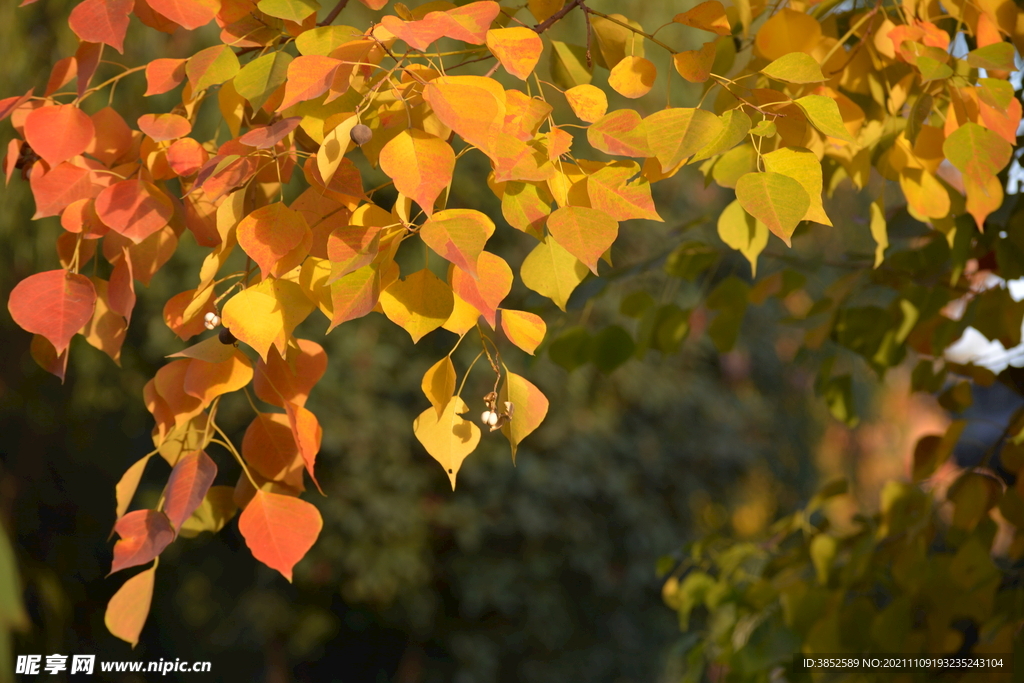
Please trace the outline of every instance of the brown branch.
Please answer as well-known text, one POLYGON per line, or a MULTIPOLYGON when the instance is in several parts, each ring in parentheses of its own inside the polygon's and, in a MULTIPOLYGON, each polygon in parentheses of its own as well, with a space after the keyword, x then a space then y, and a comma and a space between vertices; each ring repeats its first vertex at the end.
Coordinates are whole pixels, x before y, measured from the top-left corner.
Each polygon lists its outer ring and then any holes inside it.
POLYGON ((539 34, 545 31, 576 7, 583 5, 583 0, 573 0, 543 22, 532 27, 535 32, 539 34))
POLYGON ((339 0, 335 7, 328 14, 323 21, 318 24, 318 26, 326 26, 331 24, 335 20, 342 10, 346 7, 348 0, 339 0))

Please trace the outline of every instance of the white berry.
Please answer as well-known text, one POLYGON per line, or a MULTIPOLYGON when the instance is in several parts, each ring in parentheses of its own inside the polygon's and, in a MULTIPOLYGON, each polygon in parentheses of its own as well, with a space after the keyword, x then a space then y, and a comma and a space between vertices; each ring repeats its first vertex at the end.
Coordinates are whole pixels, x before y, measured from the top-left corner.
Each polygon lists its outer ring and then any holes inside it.
POLYGON ((220 318, 216 314, 208 313, 205 319, 204 325, 207 329, 212 330, 220 325, 220 318))
POLYGON ((481 422, 484 424, 493 424, 489 421, 495 414, 488 410, 482 413, 481 418, 481 422))
POLYGON ((489 412, 487 424, 493 427, 498 421, 499 417, 497 413, 493 412, 489 412))
POLYGON ((217 315, 213 312, 207 312, 205 315, 204 320, 207 322, 211 322, 216 316, 217 315))

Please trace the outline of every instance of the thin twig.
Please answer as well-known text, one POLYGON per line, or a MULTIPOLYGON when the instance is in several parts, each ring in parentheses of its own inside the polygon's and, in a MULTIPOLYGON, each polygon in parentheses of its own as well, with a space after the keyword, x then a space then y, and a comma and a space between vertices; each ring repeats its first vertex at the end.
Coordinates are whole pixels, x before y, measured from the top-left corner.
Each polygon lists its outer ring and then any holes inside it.
POLYGON ((572 2, 564 6, 564 7, 544 21, 532 27, 532 30, 539 34, 547 30, 554 24, 576 7, 583 5, 583 0, 573 0, 572 2))
POLYGON ((348 0, 339 0, 336 6, 335 6, 318 26, 326 26, 331 24, 335 20, 342 10, 346 7, 348 0))

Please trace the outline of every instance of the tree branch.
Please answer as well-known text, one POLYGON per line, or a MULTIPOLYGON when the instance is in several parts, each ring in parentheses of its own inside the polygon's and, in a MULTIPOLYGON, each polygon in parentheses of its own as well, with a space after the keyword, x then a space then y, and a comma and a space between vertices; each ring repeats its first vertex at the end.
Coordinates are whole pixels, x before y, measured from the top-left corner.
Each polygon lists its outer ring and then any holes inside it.
POLYGON ((583 0, 573 0, 543 22, 534 26, 533 30, 539 34, 545 31, 576 7, 583 5, 583 0))
POLYGON ((340 0, 336 5, 318 26, 326 26, 331 24, 335 20, 342 10, 346 7, 348 0, 340 0))

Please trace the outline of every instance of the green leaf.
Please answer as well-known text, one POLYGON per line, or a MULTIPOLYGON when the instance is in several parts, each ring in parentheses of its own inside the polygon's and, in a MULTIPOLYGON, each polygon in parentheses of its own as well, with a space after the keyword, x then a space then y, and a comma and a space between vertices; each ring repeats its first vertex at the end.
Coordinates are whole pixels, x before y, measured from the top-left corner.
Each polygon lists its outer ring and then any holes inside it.
POLYGON ((968 53, 966 60, 970 66, 981 69, 992 70, 1015 71, 1014 55, 1015 51, 1012 44, 1004 41, 974 50, 968 53))
POLYGON ((773 79, 791 83, 803 84, 823 82, 827 80, 823 74, 817 61, 808 54, 801 52, 792 52, 777 59, 761 70, 762 73, 773 79))
POLYGON ((938 80, 943 80, 952 76, 953 72, 952 68, 941 62, 925 55, 919 55, 916 60, 916 64, 922 76, 922 83, 938 80))
POLYGON ((715 264, 718 259, 718 252, 702 242, 688 241, 675 248, 666 259, 664 270, 668 275, 692 281, 700 274, 715 264))
POLYGON ((577 45, 573 45, 560 41, 552 40, 551 60, 550 65, 553 82, 564 90, 580 85, 589 84, 592 79, 592 67, 588 68, 586 64, 586 48, 577 45))
POLYGON ((708 334, 718 351, 724 353, 732 349, 735 345, 748 303, 749 286, 745 282, 734 276, 730 276, 720 282, 707 298, 707 307, 711 310, 719 311, 717 315, 708 327, 708 334))
POLYGON ((236 53, 227 45, 219 45, 202 50, 191 57, 186 64, 186 74, 194 94, 215 85, 219 85, 239 74, 240 66, 236 53))
POLYGON ((969 122, 961 126, 946 138, 943 144, 943 153, 950 162, 964 174, 970 176, 981 185, 990 177, 994 176, 1009 163, 1012 153, 1012 146, 997 133, 987 129, 977 123, 969 122))
POLYGON ((751 119, 741 109, 737 108, 726 111, 720 118, 723 126, 721 131, 716 138, 695 153, 688 162, 692 164, 730 150, 743 141, 751 127, 751 119))
POLYGON ((234 78, 235 90, 251 104, 254 110, 259 110, 266 102, 276 89, 282 85, 286 79, 288 66, 293 58, 286 52, 281 51, 261 56, 248 63, 234 78))
POLYGON ((982 78, 978 80, 979 86, 978 94, 980 99, 986 103, 1002 111, 1006 110, 1010 103, 1014 98, 1014 92, 1013 85, 1009 82, 1005 80, 992 78, 982 78))
POLYGON ((626 330, 619 326, 613 325, 604 329, 593 338, 592 355, 594 365, 603 373, 608 374, 623 364, 633 355, 635 348, 633 339, 626 330))
POLYGON ((638 290, 624 297, 620 303, 619 312, 623 315, 633 318, 640 318, 652 306, 656 303, 654 297, 649 293, 642 290, 638 290))
POLYGON ((549 235, 544 241, 537 245, 523 261, 520 272, 523 283, 530 289, 550 299, 563 311, 572 292, 583 280, 589 272, 585 264, 570 253, 549 235))
POLYGON ((811 204, 809 196, 801 184, 788 176, 773 172, 753 173, 744 174, 737 182, 736 189, 737 200, 746 211, 766 225, 768 229, 782 239, 787 245, 791 247, 791 237, 795 229, 806 213, 811 204))
POLYGON ((260 0, 257 4, 258 9, 269 16, 300 23, 319 9, 321 4, 316 0, 260 0))
POLYGON ((363 32, 353 27, 341 25, 336 26, 332 25, 314 28, 303 32, 295 40, 295 44, 300 54, 304 56, 327 56, 342 44, 358 39, 363 36, 363 32))
POLYGON ((758 154, 753 145, 748 142, 733 148, 721 156, 712 168, 712 176, 716 183, 722 187, 735 188, 739 178, 748 173, 756 171, 758 154))
POLYGON ((846 141, 853 142, 844 124, 836 101, 829 97, 818 95, 807 95, 794 101, 800 108, 813 126, 825 135, 846 141))
POLYGON ((773 137, 777 131, 777 126, 773 120, 763 119, 750 130, 750 134, 761 137, 773 137))
POLYGON ((662 173, 666 173, 699 150, 716 141, 724 128, 722 119, 707 110, 688 108, 669 108, 654 113, 644 119, 646 127, 649 147, 661 164, 662 173))
POLYGON ((740 252, 751 263, 752 277, 756 277, 757 260, 759 255, 767 245, 769 234, 767 226, 753 217, 743 209, 738 200, 734 200, 720 214, 717 226, 719 236, 728 246, 740 252))
POLYGON ((554 362, 570 372, 590 361, 592 354, 591 336, 584 326, 575 326, 565 330, 553 340, 548 349, 549 358, 554 362))
POLYGON ((812 221, 831 227, 832 223, 825 213, 822 202, 822 166, 815 154, 809 150, 795 147, 785 147, 763 155, 763 161, 766 171, 778 173, 789 177, 799 182, 810 198, 810 205, 802 220, 812 221))

